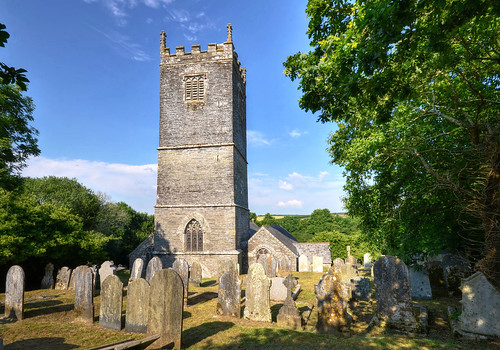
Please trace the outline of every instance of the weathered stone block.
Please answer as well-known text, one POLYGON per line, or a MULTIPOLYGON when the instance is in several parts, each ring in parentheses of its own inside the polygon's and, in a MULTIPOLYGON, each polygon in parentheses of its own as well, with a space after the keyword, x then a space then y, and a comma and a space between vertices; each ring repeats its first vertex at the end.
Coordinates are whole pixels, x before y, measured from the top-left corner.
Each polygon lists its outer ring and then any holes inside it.
POLYGON ((93 292, 93 274, 91 268, 83 265, 76 268, 74 272, 75 276, 75 306, 76 318, 81 321, 89 323, 93 323, 94 315, 93 292))
POLYGON ((140 333, 146 333, 148 321, 150 300, 150 285, 144 278, 137 278, 130 282, 129 283, 127 289, 127 303, 126 314, 125 329, 127 332, 140 333))
POLYGON ((123 284, 118 276, 114 275, 109 275, 101 284, 101 293, 100 308, 99 325, 106 328, 114 330, 121 330, 121 319, 123 299, 123 284))
POLYGON ((258 263, 251 265, 247 276, 245 277, 244 282, 246 294, 246 303, 244 311, 244 317, 251 320, 260 321, 271 322, 270 299, 270 280, 266 275, 263 266, 258 263))
POLYGON ((241 314, 241 282, 235 270, 229 270, 224 273, 219 279, 218 299, 217 308, 217 314, 221 315, 237 317, 239 318, 241 314))

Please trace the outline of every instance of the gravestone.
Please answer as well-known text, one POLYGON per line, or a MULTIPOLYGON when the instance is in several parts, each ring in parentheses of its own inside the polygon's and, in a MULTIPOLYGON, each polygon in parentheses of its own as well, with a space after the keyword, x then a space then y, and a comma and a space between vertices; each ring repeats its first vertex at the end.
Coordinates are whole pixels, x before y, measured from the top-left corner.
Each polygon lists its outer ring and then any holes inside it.
POLYGON ((264 254, 259 260, 258 262, 263 266, 267 277, 272 278, 272 277, 276 277, 277 273, 277 262, 275 258, 270 254, 264 254))
POLYGON ((373 267, 375 290, 377 301, 376 315, 378 319, 384 321, 389 327, 404 331, 412 332, 418 330, 418 325, 412 309, 411 294, 408 269, 403 261, 393 256, 383 256, 376 261, 373 267))
POLYGON ((357 266, 357 260, 354 256, 350 255, 346 258, 345 263, 348 263, 352 265, 353 266, 357 266))
POLYGON ((217 275, 219 278, 226 272, 231 270, 235 271, 239 273, 236 261, 230 259, 226 259, 224 260, 218 261, 217 269, 218 275, 217 275))
POLYGON ((463 279, 468 278, 471 274, 471 270, 469 266, 459 265, 449 265, 451 266, 446 266, 444 271, 446 286, 450 295, 460 295, 460 287, 463 279))
MULTIPOLYGON (((110 275, 115 275, 116 269, 113 262, 111 261, 106 261, 101 264, 101 266, 98 271, 99 275, 99 280, 101 284, 102 284, 105 279, 110 275)), ((94 286, 95 284, 93 280, 94 286)))
POLYGON ((53 274, 54 270, 54 266, 52 263, 48 263, 45 267, 45 273, 43 278, 41 282, 41 289, 53 289, 54 287, 54 279, 53 274))
POLYGON ((200 263, 196 261, 194 262, 193 262, 190 269, 189 278, 189 282, 193 285, 198 287, 201 285, 202 277, 202 268, 200 263))
POLYGON ((317 256, 313 256, 312 268, 313 272, 318 272, 323 273, 323 257, 317 256))
POLYGON ((118 276, 114 275, 109 275, 101 284, 100 314, 99 319, 99 325, 105 328, 121 331, 121 319, 123 300, 123 284, 118 276))
POLYGON ((160 339, 153 346, 160 348, 173 343, 176 349, 181 349, 184 298, 184 288, 182 279, 177 272, 170 268, 160 270, 155 273, 151 280, 150 289, 150 300, 149 317, 147 330, 149 334, 160 334, 160 339))
POLYGON ((89 323, 93 323, 94 316, 93 293, 93 273, 90 267, 83 265, 76 268, 74 272, 75 278, 75 306, 76 318, 81 321, 89 323))
POLYGON ((70 277, 68 287, 69 290, 75 290, 76 271, 76 267, 74 270, 73 268, 71 275, 70 273, 70 277))
POLYGON ((445 286, 443 267, 440 261, 427 261, 424 266, 428 274, 432 292, 436 295, 438 291, 446 290, 446 284, 445 286))
POLYGON ((277 323, 294 329, 298 329, 301 327, 302 319, 299 311, 296 306, 294 301, 291 295, 291 291, 295 283, 295 280, 290 273, 285 279, 283 283, 287 290, 286 294, 287 294, 283 305, 280 309, 277 316, 277 323))
POLYGON ((284 283, 285 282, 285 278, 281 277, 274 277, 269 280, 271 280, 270 295, 270 299, 274 301, 283 301, 286 299, 287 295, 287 288, 284 283))
POLYGON ((413 267, 409 267, 409 275, 411 291, 411 295, 413 300, 428 300, 432 299, 432 294, 431 287, 428 274, 426 270, 418 270, 413 267))
POLYGON ((147 331, 148 318, 149 314, 150 294, 150 285, 144 278, 137 278, 128 283, 127 290, 127 303, 125 325, 125 331, 135 333, 146 333, 147 331))
POLYGON ((328 273, 324 274, 316 286, 315 291, 317 300, 318 312, 317 331, 323 333, 337 333, 345 331, 349 325, 349 320, 347 312, 347 300, 345 300, 344 295, 343 288, 339 273, 329 271, 328 273))
POLYGON ((341 267, 345 264, 344 260, 341 258, 338 258, 334 259, 332 266, 333 267, 333 271, 340 271, 341 267))
POLYGON ((339 276, 340 277, 342 281, 349 281, 354 278, 358 275, 357 270, 353 265, 347 262, 345 264, 340 267, 339 276))
POLYGON ((130 276, 129 281, 133 281, 134 280, 142 277, 142 273, 144 265, 144 260, 141 258, 136 258, 133 263, 130 273, 131 273, 130 276))
POLYGON ((217 306, 217 314, 221 315, 237 317, 239 318, 241 315, 241 282, 236 271, 234 270, 229 270, 224 273, 219 279, 218 299, 217 306))
POLYGON ((163 269, 163 266, 161 261, 159 257, 155 256, 148 263, 146 270, 146 281, 151 284, 151 280, 156 272, 163 269))
POLYGON ((55 290, 65 290, 69 289, 69 283, 72 270, 70 269, 66 266, 65 266, 60 269, 59 268, 56 278, 55 290))
POLYGON ((25 278, 25 274, 23 268, 17 265, 13 265, 15 266, 10 267, 7 273, 6 279, 5 296, 5 317, 12 319, 23 320, 24 316, 24 300, 25 278))
POLYGON ((309 261, 306 255, 300 255, 298 261, 299 259, 299 272, 306 272, 310 271, 310 266, 309 261))
POLYGON ((244 280, 246 295, 246 305, 244 311, 244 317, 251 320, 271 322, 270 297, 270 280, 266 275, 263 267, 260 263, 255 263, 250 266, 249 271, 244 280))
POLYGON ((187 304, 188 297, 189 277, 189 265, 185 259, 183 259, 179 258, 174 261, 173 266, 173 270, 174 270, 178 273, 181 278, 183 282, 184 288, 184 301, 186 306, 187 304))
POLYGON ((462 298, 462 312, 459 318, 459 328, 463 331, 470 333, 496 337, 500 336, 500 291, 491 284, 481 272, 477 272, 473 275, 464 279, 461 286, 462 298))
POLYGON ((371 268, 372 267, 371 254, 369 253, 365 253, 363 259, 363 266, 367 268, 371 268))
POLYGON ((370 300, 371 297, 370 280, 369 278, 360 276, 357 276, 351 279, 351 297, 356 300, 370 300))
POLYGON ((97 286, 100 281, 98 281, 99 274, 98 271, 98 266, 96 265, 91 265, 90 268, 92 272, 93 276, 92 282, 93 294, 95 297, 97 294, 97 286))
POLYGON ((291 264, 289 259, 285 256, 281 256, 278 260, 278 276, 283 277, 288 276, 286 275, 291 274, 292 270, 291 264))
POLYGON ((347 257, 349 257, 351 255, 350 252, 350 246, 346 246, 347 253, 347 257))

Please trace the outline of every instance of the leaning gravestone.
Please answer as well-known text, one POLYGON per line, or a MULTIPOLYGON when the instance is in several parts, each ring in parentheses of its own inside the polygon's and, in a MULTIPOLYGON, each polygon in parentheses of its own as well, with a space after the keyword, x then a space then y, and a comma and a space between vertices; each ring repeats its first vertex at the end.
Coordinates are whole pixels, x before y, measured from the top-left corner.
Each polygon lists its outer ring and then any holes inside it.
POLYGON ((301 327, 302 319, 299 311, 296 306, 294 301, 291 295, 291 291, 295 283, 295 282, 291 274, 288 274, 283 283, 287 290, 286 294, 287 294, 283 305, 280 309, 277 316, 277 323, 294 329, 298 329, 301 327))
POLYGON ((312 268, 313 272, 318 272, 323 273, 323 257, 319 256, 313 256, 312 268))
POLYGON ((239 318, 241 314, 241 282, 235 270, 229 270, 224 273, 219 279, 218 299, 217 306, 217 314, 221 315, 237 317, 239 318))
POLYGON ((146 281, 150 284, 153 277, 156 272, 163 269, 163 266, 161 260, 156 256, 155 255, 148 263, 146 270, 146 281))
POLYGON ((357 276, 352 279, 351 280, 351 297, 356 300, 368 300, 371 298, 370 279, 366 277, 358 276, 357 276))
POLYGON ((310 266, 309 261, 306 255, 300 255, 298 260, 299 262, 299 272, 306 272, 310 271, 310 266))
POLYGON ((270 254, 265 254, 259 259, 259 263, 261 263, 267 276, 267 277, 271 278, 276 276, 277 274, 277 262, 275 258, 270 254))
POLYGON ((426 270, 418 270, 413 267, 409 267, 409 275, 411 291, 411 295, 413 300, 428 300, 432 299, 432 294, 429 276, 426 270))
POLYGON ((100 308, 99 325, 105 328, 121 331, 121 317, 123 301, 123 284, 118 276, 114 275, 109 275, 101 284, 101 293, 100 308))
POLYGON ((291 273, 292 271, 292 269, 290 261, 286 256, 280 256, 278 260, 278 270, 277 272, 279 277, 284 277, 291 273))
POLYGON ((184 298, 183 281, 177 272, 170 268, 168 269, 163 269, 155 273, 151 280, 150 291, 150 302, 148 326, 147 329, 149 334, 160 334, 160 339, 153 345, 160 348, 173 343, 176 349, 181 349, 184 298))
POLYGON ((127 290, 127 302, 125 326, 125 331, 135 333, 147 333, 147 328, 149 311, 150 295, 150 285, 144 278, 137 278, 128 283, 127 290))
POLYGON ((41 289, 53 289, 54 287, 54 279, 53 274, 54 270, 54 266, 52 263, 48 263, 45 267, 45 273, 41 283, 41 289))
POLYGON ((25 274, 23 269, 19 265, 14 265, 8 270, 6 278, 5 299, 5 317, 8 318, 20 320, 23 320, 24 316, 24 300, 25 278, 25 274))
POLYGON ((369 268, 373 267, 372 266, 371 255, 370 253, 365 253, 363 257, 363 266, 369 268))
POLYGON ((349 325, 349 320, 347 312, 347 301, 344 297, 342 282, 339 274, 330 270, 329 272, 323 275, 316 287, 315 290, 318 308, 318 313, 317 330, 322 333, 336 333, 344 331, 349 325))
POLYGON ((403 261, 393 256, 383 256, 376 261, 373 267, 375 290, 377 301, 376 315, 378 319, 384 321, 389 327, 410 332, 417 331, 419 327, 413 313, 408 269, 403 261))
POLYGON ((344 260, 341 258, 338 258, 334 259, 332 267, 334 272, 339 271, 340 271, 341 267, 345 264, 344 260))
POLYGON ((178 273, 181 278, 183 282, 184 288, 184 300, 186 306, 187 304, 188 297, 189 275, 189 265, 186 260, 182 259, 176 259, 173 264, 173 270, 174 270, 178 273))
POLYGON ((196 261, 191 264, 189 276, 189 283, 193 285, 198 287, 201 285, 202 277, 202 268, 200 263, 196 261))
POLYGON ((74 272, 75 276, 75 310, 77 319, 89 323, 93 323, 94 316, 93 293, 93 273, 90 267, 83 265, 76 268, 74 272))
POLYGON ((133 263, 130 276, 129 281, 133 281, 134 280, 142 277, 142 273, 144 265, 144 260, 141 258, 136 258, 133 263))
POLYGON ((287 288, 284 283, 285 282, 285 278, 281 277, 274 277, 269 280, 271 280, 270 295, 270 299, 274 301, 279 301, 281 302, 285 300, 287 296, 287 288))
POLYGON ((65 266, 60 269, 59 270, 57 274, 56 279, 55 289, 58 290, 65 290, 69 289, 70 275, 71 277, 72 270, 70 269, 66 266, 65 266))
POLYGON ((101 266, 98 271, 99 275, 99 280, 101 284, 102 284, 105 279, 110 275, 115 275, 116 269, 113 262, 111 261, 106 261, 101 264, 101 266))
POLYGON ((246 295, 246 305, 244 311, 244 317, 249 320, 272 322, 270 306, 270 280, 266 275, 263 267, 260 263, 255 263, 250 266, 248 274, 244 280, 246 295))

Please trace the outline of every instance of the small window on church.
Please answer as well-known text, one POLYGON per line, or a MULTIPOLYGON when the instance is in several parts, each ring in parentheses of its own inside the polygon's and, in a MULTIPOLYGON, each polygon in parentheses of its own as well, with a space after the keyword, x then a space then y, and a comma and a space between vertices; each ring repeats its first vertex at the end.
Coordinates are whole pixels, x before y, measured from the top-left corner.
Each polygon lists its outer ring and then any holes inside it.
POLYGON ((191 76, 187 76, 184 78, 185 86, 185 102, 203 102, 205 94, 205 75, 193 75, 191 76))
POLYGON ((185 231, 185 251, 190 251, 194 252, 199 251, 203 251, 203 232, 202 228, 200 224, 197 220, 193 219, 187 224, 185 231))

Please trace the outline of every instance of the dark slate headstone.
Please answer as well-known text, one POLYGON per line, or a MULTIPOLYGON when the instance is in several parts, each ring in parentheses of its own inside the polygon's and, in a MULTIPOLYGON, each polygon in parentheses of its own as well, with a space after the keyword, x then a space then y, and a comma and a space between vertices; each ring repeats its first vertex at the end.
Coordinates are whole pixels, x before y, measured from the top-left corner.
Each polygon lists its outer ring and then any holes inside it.
POLYGON ((189 278, 189 282, 193 285, 198 287, 201 285, 202 277, 202 268, 200 263, 196 261, 194 262, 193 262, 190 268, 189 278))
POLYGON ((334 272, 339 271, 340 271, 341 267, 345 264, 344 260, 341 258, 338 258, 334 259, 332 267, 334 272))
POLYGON ((277 262, 275 258, 270 254, 265 254, 260 257, 258 262, 264 267, 264 270, 267 276, 267 277, 271 278, 276 276, 277 274, 277 262))
POLYGON ((244 280, 246 295, 246 303, 244 311, 244 317, 251 320, 271 322, 270 297, 270 281, 265 272, 263 266, 259 263, 255 263, 250 266, 249 271, 244 280))
POLYGON ((289 259, 285 256, 281 256, 278 260, 278 276, 282 277, 286 277, 287 275, 292 273, 292 266, 289 259))
POLYGON ((65 290, 69 289, 70 278, 72 271, 71 269, 66 266, 65 266, 60 269, 59 270, 57 274, 56 279, 55 289, 58 290, 65 290))
POLYGON ((219 279, 218 299, 217 306, 217 314, 221 315, 237 317, 239 318, 241 314, 241 282, 238 275, 235 270, 229 270, 224 273, 219 279))
POLYGON ((302 319, 299 311, 296 306, 291 294, 291 291, 294 286, 296 282, 290 273, 285 279, 283 283, 287 290, 287 295, 283 305, 280 309, 277 316, 277 323, 295 329, 299 329, 302 324, 302 319))
POLYGON ((426 270, 421 269, 417 269, 413 267, 409 267, 409 273, 411 292, 412 299, 417 300, 427 300, 432 299, 432 293, 428 274, 426 270))
POLYGON ((342 282, 339 273, 330 271, 323 275, 315 289, 318 307, 318 313, 317 330, 322 333, 338 333, 346 330, 349 325, 349 320, 347 312, 347 301, 345 300, 342 282))
POLYGON ((150 283, 152 278, 156 272, 163 269, 163 266, 161 260, 156 256, 155 255, 148 263, 146 271, 146 280, 149 284, 150 283))
POLYGON ((186 305, 187 303, 188 296, 189 278, 189 265, 186 260, 182 259, 176 259, 173 264, 173 270, 174 270, 178 273, 182 280, 184 285, 184 301, 186 305))
POLYGON ((118 276, 114 275, 109 275, 101 284, 101 293, 100 308, 99 325, 106 328, 114 330, 121 330, 121 319, 123 300, 123 284, 118 276))
POLYGON ((150 307, 148 325, 147 329, 149 334, 160 334, 160 339, 153 345, 156 347, 163 347, 173 343, 175 348, 180 349, 181 345, 183 317, 184 295, 184 289, 182 280, 178 273, 172 269, 163 269, 156 272, 151 280, 150 291, 150 307))
POLYGON ((411 294, 408 269, 403 261, 393 256, 383 256, 376 261, 373 267, 375 290, 377 301, 376 317, 380 320, 384 320, 389 327, 411 332, 418 330, 418 325, 412 309, 411 294))
POLYGON ((148 318, 149 314, 150 294, 150 285, 144 278, 137 278, 130 282, 127 287, 127 303, 126 314, 125 331, 136 333, 146 333, 147 331, 148 318))
POLYGON ((41 282, 41 289, 53 289, 54 287, 54 275, 53 277, 54 270, 54 266, 52 263, 48 263, 45 267, 45 273, 43 278, 41 282))
POLYGON ((141 258, 136 258, 133 263, 133 265, 130 271, 130 276, 129 281, 133 281, 134 280, 142 277, 142 273, 144 265, 144 260, 141 258))
POLYGON ((352 279, 351 280, 351 297, 356 300, 369 300, 371 297, 370 283, 370 279, 366 277, 357 276, 352 279))
POLYGON ((74 272, 75 276, 75 309, 77 320, 79 320, 90 323, 93 323, 94 316, 93 293, 93 273, 90 267, 83 265, 76 268, 74 272))
POLYGON ((19 265, 14 265, 8 270, 6 278, 5 299, 5 317, 8 318, 20 320, 23 320, 24 316, 24 300, 25 278, 25 274, 23 269, 19 265))

